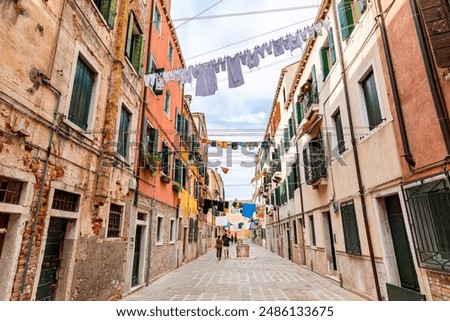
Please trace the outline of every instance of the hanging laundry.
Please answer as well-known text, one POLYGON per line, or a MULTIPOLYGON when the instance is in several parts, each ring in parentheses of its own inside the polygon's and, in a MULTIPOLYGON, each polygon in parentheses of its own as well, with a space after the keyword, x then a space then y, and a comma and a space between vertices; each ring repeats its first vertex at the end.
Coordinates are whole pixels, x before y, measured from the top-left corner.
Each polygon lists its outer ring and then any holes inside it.
POLYGON ((211 147, 216 147, 217 145, 217 141, 213 140, 211 142, 211 147))
POLYGON ((314 26, 314 29, 319 36, 322 36, 322 23, 318 22, 320 23, 316 23, 314 26))
POLYGON ((265 43, 262 46, 263 48, 267 54, 272 55, 273 53, 273 47, 272 42, 267 43, 269 44, 265 43))
POLYGON ((255 45, 254 51, 259 55, 261 59, 264 59, 265 57, 265 52, 264 47, 257 45, 256 47, 255 45))
POLYGON ((308 38, 308 34, 306 30, 307 29, 304 29, 299 31, 301 38, 301 39, 303 42, 307 42, 308 38))
POLYGON ((190 65, 187 69, 183 69, 181 72, 181 83, 184 84, 188 83, 192 84, 192 80, 193 76, 192 75, 192 71, 193 67, 191 66, 190 65))
POLYGON ((237 150, 238 148, 238 143, 236 142, 232 142, 232 150, 237 150))
POLYGON ((209 62, 207 63, 199 64, 193 68, 192 74, 195 79, 196 77, 196 90, 195 92, 196 96, 208 96, 212 95, 216 92, 218 88, 217 83, 217 79, 214 65, 209 62))
POLYGON ((240 54, 235 54, 235 56, 231 57, 230 56, 226 57, 226 66, 228 74, 228 80, 229 88, 235 88, 240 86, 244 84, 245 82, 243 77, 240 59, 240 54))
POLYGON ((226 216, 219 216, 215 217, 215 225, 218 226, 226 226, 230 223, 229 222, 226 216))
POLYGON ((223 201, 219 201, 218 204, 218 211, 223 212, 224 210, 224 203, 223 201))
POLYGON ((276 40, 272 40, 273 52, 274 56, 277 57, 283 54, 284 54, 285 51, 283 45, 283 39, 281 36, 280 38, 276 40))
POLYGON ((242 215, 245 217, 251 218, 253 215, 256 209, 256 205, 253 203, 244 203, 243 206, 243 211, 242 215))
POLYGON ((204 199, 203 206, 203 214, 207 214, 210 208, 212 208, 212 204, 213 205, 212 201, 208 199, 204 199))
POLYGON ((246 64, 249 69, 255 68, 259 67, 260 61, 260 57, 257 51, 254 49, 252 53, 250 50, 246 50, 247 56, 246 64))
POLYGON ((322 26, 327 30, 325 31, 330 32, 331 28, 331 22, 328 18, 328 20, 324 20, 322 24, 322 26))
POLYGON ((315 37, 315 30, 314 26, 309 26, 305 29, 307 30, 308 38, 310 38, 310 39, 315 37))
POLYGON ((153 87, 155 83, 156 79, 156 75, 154 74, 145 74, 144 77, 144 81, 146 86, 151 87, 153 87))

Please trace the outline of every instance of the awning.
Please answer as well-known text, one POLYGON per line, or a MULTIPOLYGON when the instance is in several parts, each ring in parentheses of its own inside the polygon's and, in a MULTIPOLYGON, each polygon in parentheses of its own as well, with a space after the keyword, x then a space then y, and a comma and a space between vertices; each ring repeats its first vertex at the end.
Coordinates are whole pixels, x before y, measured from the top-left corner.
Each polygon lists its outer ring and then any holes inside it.
POLYGON ((252 178, 250 183, 254 183, 257 180, 263 176, 267 173, 267 169, 264 169, 264 170, 252 178))
POLYGON ((301 137, 306 134, 308 134, 313 138, 317 135, 320 129, 321 121, 323 117, 322 115, 315 113, 314 113, 309 120, 308 120, 303 124, 302 129, 300 133, 300 137, 301 137))

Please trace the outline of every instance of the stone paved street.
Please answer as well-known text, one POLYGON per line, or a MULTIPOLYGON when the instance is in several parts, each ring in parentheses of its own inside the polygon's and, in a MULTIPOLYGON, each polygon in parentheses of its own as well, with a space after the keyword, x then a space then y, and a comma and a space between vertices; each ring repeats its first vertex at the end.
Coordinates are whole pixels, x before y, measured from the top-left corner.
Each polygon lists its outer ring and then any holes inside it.
POLYGON ((197 259, 161 277, 148 286, 139 290, 124 298, 125 301, 182 301, 186 300, 191 301, 201 300, 208 301, 341 301, 353 301, 365 299, 342 288, 338 285, 323 277, 286 259, 282 258, 266 249, 250 243, 250 258, 236 258, 236 245, 230 245, 230 259, 217 261, 214 248, 197 259))

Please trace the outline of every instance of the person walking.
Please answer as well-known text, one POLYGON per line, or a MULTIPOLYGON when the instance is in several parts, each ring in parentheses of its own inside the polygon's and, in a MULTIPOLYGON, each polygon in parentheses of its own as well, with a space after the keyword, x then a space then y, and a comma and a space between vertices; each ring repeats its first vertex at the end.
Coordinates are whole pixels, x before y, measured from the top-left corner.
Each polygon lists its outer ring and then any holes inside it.
POLYGON ((229 257, 229 251, 230 239, 226 233, 225 233, 223 237, 223 243, 224 255, 225 259, 228 259, 229 257))
POLYGON ((216 254, 217 260, 221 260, 222 253, 223 241, 220 235, 218 235, 215 246, 216 248, 216 254))

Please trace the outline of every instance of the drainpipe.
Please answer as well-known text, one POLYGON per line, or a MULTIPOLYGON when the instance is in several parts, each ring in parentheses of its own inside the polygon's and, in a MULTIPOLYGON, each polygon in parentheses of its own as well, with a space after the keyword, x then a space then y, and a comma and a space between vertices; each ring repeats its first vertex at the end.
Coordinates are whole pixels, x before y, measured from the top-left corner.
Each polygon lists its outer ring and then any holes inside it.
POLYGON ((410 149, 401 103, 398 86, 393 63, 392 58, 390 47, 386 30, 385 20, 384 17, 382 7, 380 0, 375 1, 376 16, 376 20, 379 25, 384 52, 387 65, 390 82, 393 95, 394 104, 398 121, 399 127, 403 150, 403 156, 408 164, 410 169, 415 167, 416 163, 410 149))
POLYGON ((57 102, 56 106, 54 110, 52 127, 51 125, 50 130, 50 135, 47 148, 47 154, 43 170, 41 177, 41 181, 37 198, 35 211, 33 217, 33 222, 32 229, 30 235, 22 278, 19 297, 20 302, 23 298, 27 276, 29 268, 29 264, 31 257, 33 247, 34 237, 36 232, 37 222, 42 203, 42 199, 46 180, 47 179, 48 169, 53 141, 54 134, 56 130, 57 126, 57 121, 59 109, 61 98, 61 93, 54 87, 50 84, 49 80, 46 76, 41 73, 37 76, 41 78, 44 85, 48 86, 57 97, 57 102))
MULTIPOLYGON (((338 48, 342 73, 342 80, 344 89, 345 101, 348 116, 352 147, 355 165, 357 179, 360 199, 361 201, 362 210, 366 235, 368 243, 371 266, 374 279, 376 292, 378 301, 381 301, 381 294, 378 276, 377 274, 375 258, 373 250, 372 240, 368 221, 366 204, 364 192, 364 187, 362 181, 361 171, 357 146, 354 131, 352 115, 350 106, 349 93, 347 82, 345 64, 343 58, 343 54, 341 34, 337 31, 338 39, 338 48)), ((331 4, 333 8, 334 21, 335 25, 339 25, 337 12, 334 0, 331 4)))
POLYGON ((147 258, 146 262, 147 266, 146 273, 146 286, 148 287, 150 284, 150 274, 152 247, 152 228, 153 216, 154 198, 152 198, 151 203, 150 215, 149 220, 149 226, 148 239, 147 258))
POLYGON ((440 127, 448 154, 450 154, 450 135, 449 120, 443 97, 442 90, 437 79, 437 72, 435 67, 436 65, 433 60, 424 31, 418 8, 417 1, 413 0, 410 0, 410 3, 413 15, 414 22, 424 63, 428 81, 439 122, 440 127))
MULTIPOLYGON (((140 177, 140 163, 141 165, 143 160, 142 149, 142 145, 144 141, 144 135, 143 130, 145 122, 145 113, 147 105, 147 89, 145 85, 145 81, 144 80, 143 92, 144 90, 140 114, 140 127, 141 129, 139 134, 138 151, 138 158, 136 174, 136 191, 134 199, 134 205, 138 205, 138 196, 140 177)), ((151 38, 153 27, 153 15, 154 1, 156 0, 151 0, 150 5, 151 15, 150 13, 149 30, 147 40, 147 53, 146 57, 150 56, 147 54, 151 52, 151 38)), ((149 63, 148 58, 145 64, 146 70, 149 63)), ((143 74, 145 71, 143 69, 143 74)))

